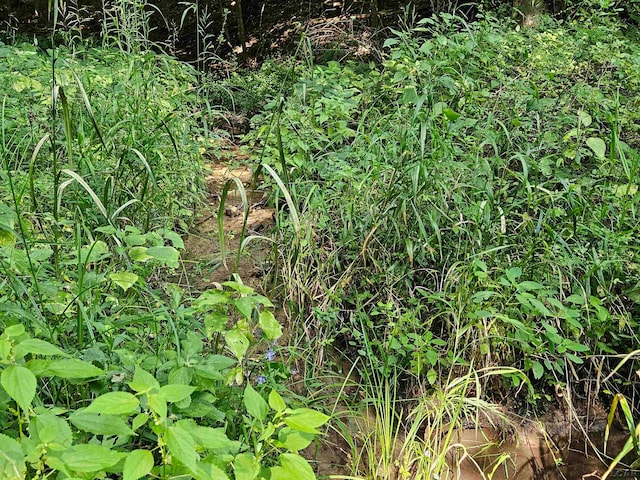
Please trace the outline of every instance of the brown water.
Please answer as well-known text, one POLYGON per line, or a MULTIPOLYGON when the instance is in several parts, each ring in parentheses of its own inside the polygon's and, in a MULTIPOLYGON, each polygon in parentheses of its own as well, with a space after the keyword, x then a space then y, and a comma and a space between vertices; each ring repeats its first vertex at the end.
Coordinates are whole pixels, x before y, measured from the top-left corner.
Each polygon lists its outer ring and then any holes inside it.
MULTIPOLYGON (((552 438, 536 428, 523 428, 510 439, 501 438, 502 434, 490 428, 458 432, 456 442, 465 446, 465 451, 473 457, 473 461, 462 460, 460 471, 452 476, 454 480, 479 480, 484 477, 478 470, 478 466, 484 471, 485 477, 495 480, 598 480, 607 469, 609 462, 606 458, 600 459, 594 448, 603 451, 603 433, 592 433, 588 442, 580 432, 572 432, 571 436, 558 437, 552 438), (502 462, 496 469, 496 460, 505 454, 509 454, 509 460, 502 462), (487 444, 492 442, 495 446, 487 448, 487 444), (494 473, 489 477, 490 472, 494 473)), ((608 455, 613 458, 620 452, 628 437, 623 431, 612 432, 608 440, 608 455)), ((621 469, 607 478, 614 480, 626 480, 640 478, 637 472, 629 472, 621 469)), ((456 463, 456 459, 451 458, 452 465, 456 463)))

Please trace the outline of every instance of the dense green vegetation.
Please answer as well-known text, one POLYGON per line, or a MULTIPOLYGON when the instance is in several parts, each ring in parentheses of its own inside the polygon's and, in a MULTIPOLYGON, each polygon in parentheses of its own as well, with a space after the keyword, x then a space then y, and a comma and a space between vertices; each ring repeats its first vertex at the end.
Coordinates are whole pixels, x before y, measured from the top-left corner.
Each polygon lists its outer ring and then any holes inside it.
POLYGON ((110 23, 102 47, 92 48, 90 39, 58 33, 67 45, 45 50, 29 44, 0 45, 0 327, 0 477, 5 478, 79 478, 315 479, 310 446, 328 421, 350 447, 349 478, 455 478, 450 456, 455 428, 478 424, 480 416, 509 423, 502 407, 521 413, 544 411, 558 395, 608 399, 615 393, 630 430, 637 415, 633 380, 640 301, 639 173, 640 163, 640 42, 605 6, 565 21, 541 16, 531 29, 487 15, 472 23, 446 13, 390 32, 379 51, 383 63, 338 61, 316 64, 304 41, 295 58, 218 80, 148 48, 144 14, 130 32, 110 23), (275 230, 242 240, 242 251, 262 242, 273 250, 262 291, 248 287, 237 275, 217 289, 198 291, 184 281, 183 240, 204 197, 204 152, 215 153, 224 134, 210 127, 225 109, 253 116, 246 140, 277 213, 275 230), (337 386, 322 380, 340 357, 357 373, 359 395, 348 394, 350 379, 337 386), (294 365, 304 364, 302 385, 293 386, 294 365), (372 425, 352 424, 368 408, 372 425))
MULTIPOLYGON (((255 381, 262 368, 247 360, 258 345, 270 344, 282 335, 270 301, 237 280, 224 283, 224 291, 188 292, 165 279, 178 271, 184 243, 174 227, 183 228, 203 196, 202 154, 215 138, 202 127, 196 112, 202 106, 193 69, 152 53, 133 55, 114 50, 87 50, 76 56, 63 49, 41 52, 32 46, 0 47, 2 84, 2 163, 0 199, 0 320, 1 403, 0 466, 1 478, 49 478, 56 471, 60 478, 95 478, 111 471, 125 478, 190 476, 201 479, 226 478, 225 471, 234 472, 236 478, 254 478, 263 466, 275 478, 285 478, 292 470, 298 478, 313 478, 311 467, 294 452, 308 445, 327 416, 306 408, 289 409, 275 389, 270 391, 268 404, 244 379, 255 381)), ((270 353, 269 363, 280 362, 270 353)))
POLYGON ((255 119, 256 129, 252 137, 265 143, 265 162, 278 166, 299 206, 302 226, 294 232, 282 226, 283 243, 300 246, 284 290, 298 292, 297 306, 316 310, 313 318, 324 339, 341 339, 359 349, 363 336, 371 336, 382 368, 397 367, 435 384, 455 365, 513 365, 525 372, 545 393, 544 383, 555 385, 582 378, 584 353, 609 354, 635 349, 638 306, 638 133, 639 48, 612 23, 547 23, 520 33, 497 21, 487 20, 467 27, 454 17, 444 16, 437 20, 425 19, 409 32, 397 32, 385 42, 389 56, 383 67, 332 63, 311 68, 286 101, 275 100, 255 119))

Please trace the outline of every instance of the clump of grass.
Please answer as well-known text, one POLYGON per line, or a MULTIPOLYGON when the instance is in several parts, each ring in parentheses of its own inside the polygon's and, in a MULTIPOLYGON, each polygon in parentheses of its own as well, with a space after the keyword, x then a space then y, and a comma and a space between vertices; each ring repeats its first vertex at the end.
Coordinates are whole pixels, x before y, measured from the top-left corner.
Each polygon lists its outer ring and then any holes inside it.
MULTIPOLYGON (((510 364, 524 371, 539 388, 526 401, 549 398, 552 386, 575 386, 589 374, 585 355, 628 351, 635 343, 639 247, 631 234, 636 223, 638 139, 633 98, 640 90, 639 47, 613 23, 598 18, 584 24, 564 24, 543 18, 537 27, 516 33, 510 23, 488 18, 469 25, 447 14, 421 21, 412 31, 397 32, 384 43, 389 55, 382 66, 331 63, 310 67, 282 105, 275 100, 254 121, 258 129, 250 136, 264 149, 262 158, 278 172, 298 209, 302 223, 311 225, 304 250, 297 250, 298 232, 282 221, 278 226, 280 253, 291 244, 296 264, 310 267, 296 282, 294 273, 282 281, 282 289, 302 306, 306 330, 348 346, 348 355, 358 355, 365 333, 376 340, 376 351, 393 353, 392 360, 400 371, 407 371, 436 388, 444 370, 472 364, 481 369, 510 364), (354 314, 364 321, 352 324, 354 314)), ((523 392, 521 377, 505 373, 502 380, 492 379, 495 388, 523 392)))

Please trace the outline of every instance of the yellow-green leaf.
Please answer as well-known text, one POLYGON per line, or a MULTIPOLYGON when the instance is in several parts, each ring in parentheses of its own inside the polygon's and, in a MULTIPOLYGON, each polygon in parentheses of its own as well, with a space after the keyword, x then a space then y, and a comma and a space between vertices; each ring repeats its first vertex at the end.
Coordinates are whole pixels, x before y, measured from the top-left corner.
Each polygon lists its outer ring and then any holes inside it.
POLYGON ((154 462, 153 456, 151 452, 147 450, 138 449, 128 454, 124 464, 123 475, 123 480, 137 480, 145 476, 150 473, 152 468, 153 468, 154 462))
POLYGON ((110 274, 109 277, 114 283, 120 287, 125 291, 132 287, 139 278, 136 274, 129 272, 119 272, 110 274))

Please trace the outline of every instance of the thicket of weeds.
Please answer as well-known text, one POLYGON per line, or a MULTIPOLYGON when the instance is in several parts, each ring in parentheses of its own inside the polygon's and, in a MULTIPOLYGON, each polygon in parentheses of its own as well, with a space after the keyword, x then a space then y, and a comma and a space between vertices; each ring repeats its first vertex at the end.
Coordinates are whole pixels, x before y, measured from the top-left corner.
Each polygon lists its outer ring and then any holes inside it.
POLYGON ((163 55, 121 45, 123 32, 118 32, 117 48, 88 48, 85 43, 45 51, 29 45, 0 46, 0 311, 0 479, 49 478, 141 478, 252 479, 260 477, 315 479, 311 465, 296 452, 308 446, 329 417, 310 408, 292 408, 275 389, 262 384, 278 385, 290 373, 273 348, 283 332, 273 313, 273 304, 237 278, 213 290, 197 292, 167 280, 184 274, 180 258, 184 245, 181 236, 204 197, 203 152, 214 149, 219 135, 207 130, 205 117, 212 113, 205 99, 198 95, 196 70, 163 55))
MULTIPOLYGON (((489 397, 525 411, 569 390, 575 399, 596 398, 621 355, 636 349, 640 296, 638 200, 640 51, 636 38, 610 17, 594 15, 574 21, 541 20, 535 28, 519 30, 510 22, 487 18, 472 24, 447 14, 421 20, 412 28, 394 32, 384 44, 386 61, 380 66, 333 62, 308 68, 285 99, 275 98, 254 121, 253 144, 263 149, 262 160, 277 170, 295 204, 297 221, 287 221, 290 205, 279 197, 277 284, 290 301, 291 314, 314 344, 335 346, 369 374, 397 375, 392 383, 399 390, 392 398, 407 398, 418 392, 445 392, 453 371, 461 374, 509 365, 526 374, 534 389, 515 370, 484 376, 481 383, 489 397)), ((633 370, 628 362, 617 383, 607 382, 606 388, 634 394, 633 370)))
MULTIPOLYGON (((638 208, 640 47, 613 17, 594 15, 572 23, 543 19, 529 30, 487 16, 470 25, 450 14, 422 20, 389 36, 382 65, 342 62, 314 65, 312 52, 299 64, 268 64, 262 71, 216 83, 168 57, 148 52, 149 4, 119 0, 103 16, 103 47, 93 50, 78 21, 57 32, 71 47, 43 50, 27 45, 0 45, 1 114, 0 119, 0 395, 0 477, 5 478, 79 478, 314 479, 313 468, 299 453, 311 444, 329 417, 306 406, 323 394, 300 398, 283 387, 293 374, 287 358, 311 351, 310 361, 300 373, 309 389, 322 386, 320 363, 329 349, 349 357, 358 376, 359 395, 347 395, 347 380, 332 403, 353 402, 354 412, 337 414, 334 424, 351 448, 350 478, 455 478, 455 455, 469 456, 454 440, 457 428, 508 422, 497 403, 528 410, 567 392, 574 398, 594 397, 605 389, 632 395, 640 282, 638 208), (282 300, 289 316, 288 346, 277 347, 283 335, 272 301, 235 279, 201 293, 166 281, 181 274, 182 233, 203 196, 202 153, 215 148, 217 134, 208 129, 221 110, 239 107, 245 113, 257 112, 249 138, 278 208, 269 292, 282 300), (357 420, 360 405, 370 412, 370 420, 357 420)), ((633 403, 617 398, 628 423, 633 431, 633 403)), ((254 234, 242 240, 242 248, 262 238, 254 234)), ((491 468, 500 470, 508 460, 500 456, 491 468)))

